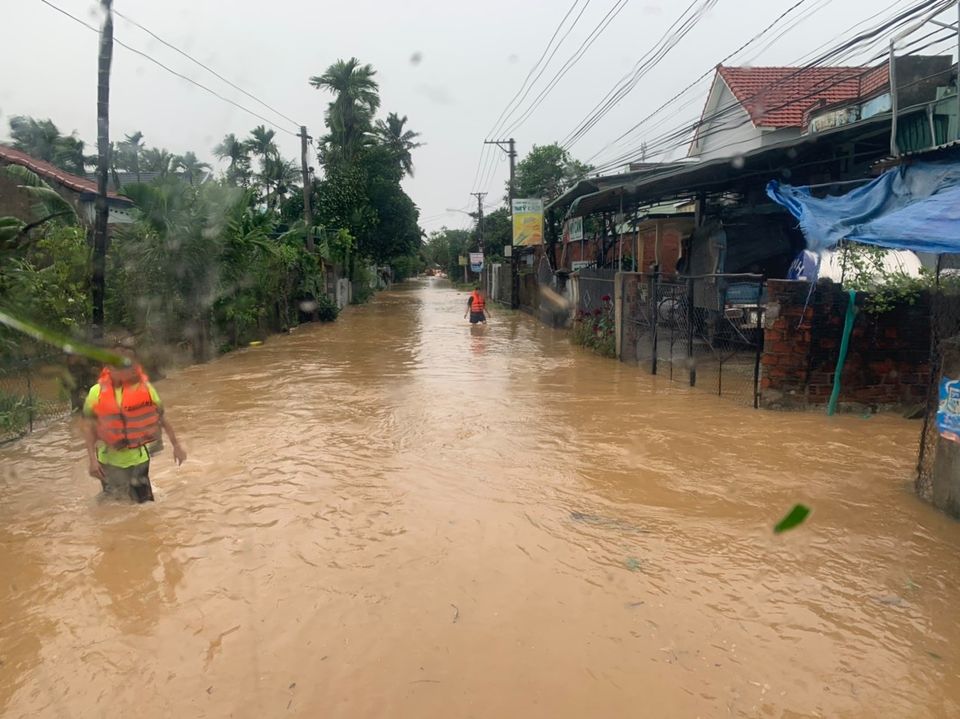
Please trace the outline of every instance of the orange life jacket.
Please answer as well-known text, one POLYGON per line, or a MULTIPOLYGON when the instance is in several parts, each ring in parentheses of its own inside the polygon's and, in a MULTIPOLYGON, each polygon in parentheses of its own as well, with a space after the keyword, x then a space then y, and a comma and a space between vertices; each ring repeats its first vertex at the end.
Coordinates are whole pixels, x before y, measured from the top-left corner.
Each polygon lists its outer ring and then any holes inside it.
POLYGON ((485 304, 483 296, 479 292, 475 290, 472 295, 471 312, 478 313, 483 312, 485 308, 485 304))
POLYGON ((138 383, 123 387, 121 393, 121 401, 118 406, 115 394, 115 386, 109 369, 105 368, 99 377, 100 392, 99 399, 95 407, 98 438, 112 449, 124 449, 137 448, 156 442, 160 437, 160 411, 150 394, 147 377, 142 369, 137 367, 138 383))

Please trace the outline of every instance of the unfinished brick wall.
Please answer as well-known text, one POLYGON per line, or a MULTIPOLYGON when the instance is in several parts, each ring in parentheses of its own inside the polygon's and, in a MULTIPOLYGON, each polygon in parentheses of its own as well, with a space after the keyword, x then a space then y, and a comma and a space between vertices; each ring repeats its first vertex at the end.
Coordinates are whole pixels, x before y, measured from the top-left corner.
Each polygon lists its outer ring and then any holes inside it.
MULTIPOLYGON (((804 282, 771 279, 768 283, 768 299, 763 357, 762 404, 770 408, 798 408, 826 403, 831 393, 848 300, 847 294, 833 282, 819 282, 807 304, 810 285, 804 282)), ((921 403, 925 400, 930 374, 930 299, 922 294, 914 305, 905 304, 880 314, 858 311, 841 382, 840 403, 857 407, 891 407, 921 403)), ((859 295, 857 305, 862 308, 864 297, 859 295)))

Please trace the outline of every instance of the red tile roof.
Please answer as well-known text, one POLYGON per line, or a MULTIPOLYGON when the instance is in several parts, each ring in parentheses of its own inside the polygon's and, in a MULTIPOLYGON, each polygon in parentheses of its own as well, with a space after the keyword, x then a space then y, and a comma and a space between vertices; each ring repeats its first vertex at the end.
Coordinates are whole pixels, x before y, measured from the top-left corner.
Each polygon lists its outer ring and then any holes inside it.
POLYGON ((717 70, 736 98, 748 112, 754 124, 759 127, 802 127, 808 112, 814 108, 853 100, 872 95, 888 84, 887 66, 870 67, 729 67, 720 65, 717 70))
MULTIPOLYGON (((4 145, 0 145, 0 161, 25 167, 29 169, 45 180, 55 182, 69 189, 82 194, 97 194, 97 186, 94 181, 72 174, 48 162, 34 158, 26 153, 4 145)), ((108 191, 108 198, 127 203, 133 204, 130 199, 108 191)))

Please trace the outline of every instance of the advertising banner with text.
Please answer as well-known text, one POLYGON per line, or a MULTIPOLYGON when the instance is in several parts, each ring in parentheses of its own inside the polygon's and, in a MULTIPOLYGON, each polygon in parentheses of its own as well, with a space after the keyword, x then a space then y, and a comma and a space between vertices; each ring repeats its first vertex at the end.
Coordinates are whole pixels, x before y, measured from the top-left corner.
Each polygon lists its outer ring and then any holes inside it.
POLYGON ((513 244, 517 246, 531 246, 543 244, 543 199, 514 199, 512 203, 513 223, 513 244))

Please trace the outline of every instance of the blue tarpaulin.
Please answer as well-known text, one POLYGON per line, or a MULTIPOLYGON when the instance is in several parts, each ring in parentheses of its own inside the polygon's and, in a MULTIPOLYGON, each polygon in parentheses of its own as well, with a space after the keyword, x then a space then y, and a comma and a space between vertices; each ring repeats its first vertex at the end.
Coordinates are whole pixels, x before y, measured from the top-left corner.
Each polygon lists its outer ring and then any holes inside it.
POLYGON ((809 248, 816 252, 834 247, 843 239, 895 249, 932 253, 960 253, 960 161, 938 163, 924 162, 892 169, 869 183, 846 194, 838 196, 814 197, 809 187, 795 187, 772 181, 767 185, 767 193, 773 200, 787 209, 798 219, 809 248))

